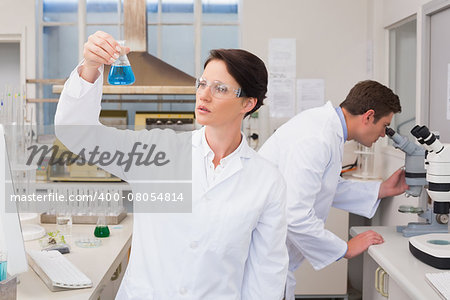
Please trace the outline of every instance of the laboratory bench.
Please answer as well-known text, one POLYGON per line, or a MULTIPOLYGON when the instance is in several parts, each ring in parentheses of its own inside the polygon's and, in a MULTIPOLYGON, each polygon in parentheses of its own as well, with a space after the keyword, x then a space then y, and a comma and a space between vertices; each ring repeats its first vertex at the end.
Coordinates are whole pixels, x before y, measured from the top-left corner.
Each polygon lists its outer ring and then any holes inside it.
MULTIPOLYGON (((126 218, 118 225, 109 225, 110 233, 110 237, 101 239, 102 243, 98 248, 82 248, 75 245, 74 241, 79 237, 94 237, 95 224, 72 224, 71 250, 70 253, 63 255, 70 261, 88 277, 92 280, 93 284, 91 288, 60 291, 56 292, 51 292, 40 278, 30 266, 26 273, 20 274, 19 279, 20 283, 17 286, 17 300, 50 300, 54 299, 75 300, 92 300, 113 299, 119 287, 125 271, 128 262, 129 252, 131 245, 133 218, 132 214, 128 214, 126 218)), ((25 248, 28 250, 40 250, 39 240, 25 241, 25 248)), ((57 225, 53 224, 40 224, 45 228, 46 232, 55 231, 57 225)))
POLYGON ((411 254, 409 250, 409 238, 404 237, 396 231, 396 227, 376 226, 368 227, 350 227, 350 235, 354 236, 368 230, 372 230, 382 235, 384 242, 383 244, 373 245, 364 253, 363 278, 363 300, 393 299, 398 299, 437 300, 441 299, 438 294, 425 279, 425 273, 441 272, 443 271, 430 266, 420 261, 411 254))

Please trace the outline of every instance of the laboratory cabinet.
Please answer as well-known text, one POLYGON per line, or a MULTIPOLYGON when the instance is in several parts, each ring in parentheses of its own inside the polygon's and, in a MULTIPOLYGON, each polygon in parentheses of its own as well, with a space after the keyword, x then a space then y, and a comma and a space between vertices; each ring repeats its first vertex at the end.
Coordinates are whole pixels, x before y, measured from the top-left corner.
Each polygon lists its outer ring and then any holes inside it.
POLYGON ((364 253, 363 286, 363 300, 373 300, 398 299, 404 300, 411 299, 400 287, 386 271, 373 260, 369 254, 366 252, 364 253))
POLYGON ((114 299, 118 291, 124 275, 126 268, 128 264, 128 255, 123 255, 122 260, 119 264, 110 278, 102 280, 102 281, 98 288, 98 292, 91 296, 90 299, 97 300, 107 300, 114 299))
POLYGON ((370 246, 364 254, 363 265, 363 300, 379 300, 383 299, 404 300, 412 299, 417 300, 437 300, 441 299, 437 292, 427 282, 425 278, 425 273, 432 273, 442 271, 425 264, 414 257, 409 250, 409 239, 397 232, 395 226, 362 226, 358 227, 353 227, 349 230, 352 237, 368 230, 372 230, 382 235, 384 240, 384 244, 374 245, 370 246))

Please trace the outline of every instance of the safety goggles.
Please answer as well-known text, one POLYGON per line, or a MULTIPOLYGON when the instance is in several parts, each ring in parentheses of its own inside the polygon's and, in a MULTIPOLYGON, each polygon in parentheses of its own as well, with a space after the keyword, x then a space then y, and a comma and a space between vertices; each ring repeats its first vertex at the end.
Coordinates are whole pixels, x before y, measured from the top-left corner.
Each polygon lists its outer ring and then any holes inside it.
POLYGON ((196 80, 196 87, 197 91, 206 89, 206 87, 209 87, 211 92, 212 96, 223 99, 235 97, 239 98, 242 97, 246 97, 246 95, 242 89, 241 88, 237 88, 237 89, 232 88, 226 84, 216 81, 211 82, 207 80, 202 77, 201 77, 196 80))

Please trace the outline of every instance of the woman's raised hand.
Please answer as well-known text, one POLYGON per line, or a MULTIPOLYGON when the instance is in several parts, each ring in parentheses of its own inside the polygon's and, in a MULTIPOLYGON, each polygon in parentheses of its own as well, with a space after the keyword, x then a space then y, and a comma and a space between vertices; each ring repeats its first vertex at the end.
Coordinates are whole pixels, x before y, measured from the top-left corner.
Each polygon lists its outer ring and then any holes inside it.
MULTIPOLYGON (((105 32, 101 31, 97 31, 97 32, 89 36, 88 41, 84 45, 84 51, 83 53, 85 60, 84 66, 88 67, 97 68, 104 64, 112 64, 119 56, 121 51, 121 47, 115 39, 109 34, 105 32)), ((130 49, 128 47, 124 47, 125 53, 128 53, 130 49)))
POLYGON ((88 41, 84 45, 83 55, 85 60, 83 64, 83 68, 80 74, 84 79, 90 82, 94 82, 99 75, 97 70, 101 65, 105 64, 109 65, 113 63, 119 56, 121 52, 127 54, 131 50, 127 47, 121 47, 115 39, 109 34, 105 32, 101 31, 97 31, 97 32, 89 36, 88 41))

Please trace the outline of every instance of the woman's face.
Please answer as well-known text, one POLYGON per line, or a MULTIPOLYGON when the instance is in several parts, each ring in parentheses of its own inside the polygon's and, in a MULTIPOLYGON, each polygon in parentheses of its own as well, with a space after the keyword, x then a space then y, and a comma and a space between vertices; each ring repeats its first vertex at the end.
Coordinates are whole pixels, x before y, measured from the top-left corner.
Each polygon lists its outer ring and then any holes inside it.
POLYGON ((240 124, 246 112, 251 110, 254 105, 248 102, 254 102, 252 99, 238 98, 235 93, 240 87, 236 81, 228 72, 225 63, 221 60, 214 59, 208 63, 199 82, 196 97, 196 108, 195 110, 197 122, 202 125, 206 125, 215 127, 228 126, 232 124, 240 124))

